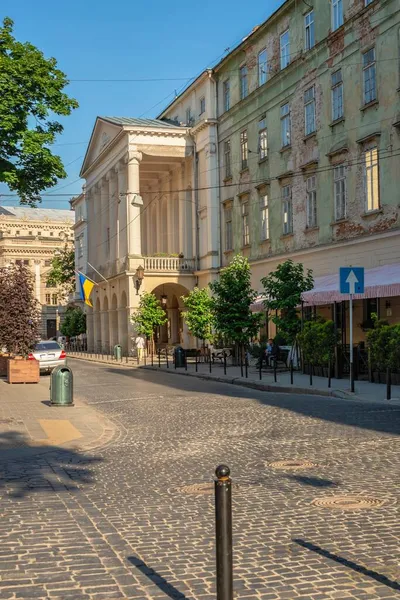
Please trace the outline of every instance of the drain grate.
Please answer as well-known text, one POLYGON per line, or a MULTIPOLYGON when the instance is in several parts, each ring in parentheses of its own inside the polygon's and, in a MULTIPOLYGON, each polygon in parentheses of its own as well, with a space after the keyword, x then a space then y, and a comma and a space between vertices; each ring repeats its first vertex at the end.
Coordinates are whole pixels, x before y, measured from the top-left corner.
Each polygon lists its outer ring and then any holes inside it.
POLYGON ((338 495, 334 496, 328 496, 315 499, 310 503, 316 506, 327 508, 346 510, 354 510, 363 509, 380 508, 385 502, 385 500, 367 496, 351 495, 338 495))
POLYGON ((210 482, 211 483, 204 483, 194 484, 182 487, 177 491, 187 494, 193 494, 197 495, 204 494, 210 494, 214 493, 214 483, 210 482))
POLYGON ((282 460, 280 461, 275 461, 267 464, 268 466, 274 469, 291 470, 299 470, 316 467, 319 465, 310 461, 302 460, 282 460))

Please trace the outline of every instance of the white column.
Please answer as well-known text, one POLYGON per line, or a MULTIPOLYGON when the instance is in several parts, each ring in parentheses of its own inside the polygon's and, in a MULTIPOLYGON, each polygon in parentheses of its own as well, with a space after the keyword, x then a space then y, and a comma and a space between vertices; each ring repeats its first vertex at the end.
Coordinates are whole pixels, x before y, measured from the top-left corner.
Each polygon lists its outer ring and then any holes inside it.
POLYGON ((140 193, 140 184, 139 167, 142 157, 142 153, 135 151, 129 151, 127 158, 127 206, 128 228, 128 255, 141 256, 141 209, 143 202, 140 193))
POLYGON ((116 169, 118 176, 118 237, 118 258, 121 259, 127 255, 127 217, 126 174, 126 169, 124 164, 121 162, 117 165, 116 169))
POLYGON ((41 268, 40 270, 41 261, 39 260, 35 260, 34 263, 35 283, 35 297, 38 302, 41 302, 41 291, 40 280, 40 276, 41 268))
MULTIPOLYGON (((162 235, 163 237, 162 224, 162 204, 163 196, 161 192, 156 201, 156 237, 155 252, 163 252, 163 242, 162 235)), ((158 190, 162 191, 162 181, 157 179, 158 185, 158 190)))
POLYGON ((101 189, 99 184, 96 184, 94 188, 93 203, 93 209, 94 213, 93 217, 93 221, 92 260, 89 260, 90 263, 97 268, 101 264, 99 259, 100 259, 99 253, 101 250, 102 235, 101 234, 101 189))
POLYGON ((172 254, 173 250, 173 238, 174 234, 173 227, 173 200, 171 191, 172 189, 172 174, 170 171, 166 181, 166 200, 167 222, 167 252, 172 254))
POLYGON ((118 196, 118 190, 116 174, 114 169, 111 169, 107 175, 107 178, 109 182, 109 213, 110 243, 110 256, 109 258, 110 262, 114 263, 116 259, 117 253, 117 218, 118 196))
POLYGON ((108 204, 109 198, 109 185, 108 180, 105 176, 101 181, 100 194, 100 211, 101 211, 100 215, 101 239, 100 238, 101 245, 99 248, 99 258, 100 264, 104 264, 109 261, 109 249, 107 243, 107 230, 109 226, 109 208, 108 204))
POLYGON ((185 257, 188 257, 187 248, 187 241, 188 237, 187 235, 186 212, 186 208, 185 175, 185 163, 183 163, 179 171, 180 176, 179 179, 179 189, 178 210, 179 232, 179 252, 183 253, 185 257))

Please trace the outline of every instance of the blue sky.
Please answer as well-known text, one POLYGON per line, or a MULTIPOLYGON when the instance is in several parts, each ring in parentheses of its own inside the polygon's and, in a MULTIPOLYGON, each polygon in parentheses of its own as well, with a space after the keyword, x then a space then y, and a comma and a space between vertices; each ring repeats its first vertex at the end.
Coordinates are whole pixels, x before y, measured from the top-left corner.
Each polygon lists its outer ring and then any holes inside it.
MULTIPOLYGON (((79 101, 80 107, 70 117, 63 119, 64 131, 54 149, 62 158, 69 177, 48 193, 69 195, 44 198, 41 207, 58 208, 69 208, 68 198, 80 192, 82 183, 79 179, 79 171, 96 116, 101 115, 155 117, 185 83, 185 78, 193 77, 223 56, 226 48, 233 47, 258 24, 263 21, 282 4, 284 0, 266 0, 265 4, 256 0, 221 2, 206 0, 199 4, 178 0, 170 4, 157 0, 122 0, 114 3, 103 0, 70 0, 64 3, 51 0, 2 0, 0 17, 10 16, 14 21, 15 35, 20 41, 29 41, 41 49, 47 57, 53 56, 71 81, 67 91, 79 101), (171 81, 131 82, 92 82, 71 80, 98 79, 138 79, 142 78, 169 79, 171 81)), ((17 198, 5 198, 0 196, 0 204, 17 204, 17 198)), ((10 193, 6 187, 0 185, 0 193, 10 193)))

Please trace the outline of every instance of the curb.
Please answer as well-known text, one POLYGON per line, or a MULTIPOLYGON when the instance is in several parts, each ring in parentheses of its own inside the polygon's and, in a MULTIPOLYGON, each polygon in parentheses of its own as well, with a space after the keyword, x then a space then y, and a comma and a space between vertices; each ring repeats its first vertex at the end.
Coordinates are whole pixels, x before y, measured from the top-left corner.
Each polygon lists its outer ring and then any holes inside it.
MULTIPOLYGON (((241 377, 235 378, 216 376, 206 374, 192 373, 185 371, 178 371, 174 369, 166 369, 162 371, 172 375, 182 375, 208 381, 226 383, 256 390, 278 393, 302 395, 310 395, 332 397, 340 397, 334 390, 321 390, 309 388, 304 388, 293 386, 276 386, 269 384, 264 384, 253 381, 249 381, 241 377)), ((139 366, 138 369, 146 370, 159 371, 159 368, 155 366, 139 366)))

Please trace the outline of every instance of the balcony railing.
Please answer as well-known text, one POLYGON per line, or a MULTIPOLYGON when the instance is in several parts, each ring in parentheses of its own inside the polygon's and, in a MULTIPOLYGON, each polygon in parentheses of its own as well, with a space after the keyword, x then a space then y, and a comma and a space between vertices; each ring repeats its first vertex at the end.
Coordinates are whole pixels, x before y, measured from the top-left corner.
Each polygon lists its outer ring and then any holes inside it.
POLYGON ((174 257, 144 257, 144 266, 145 272, 156 272, 163 273, 167 272, 176 273, 192 273, 195 269, 195 263, 194 259, 190 259, 174 257))

